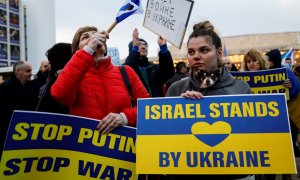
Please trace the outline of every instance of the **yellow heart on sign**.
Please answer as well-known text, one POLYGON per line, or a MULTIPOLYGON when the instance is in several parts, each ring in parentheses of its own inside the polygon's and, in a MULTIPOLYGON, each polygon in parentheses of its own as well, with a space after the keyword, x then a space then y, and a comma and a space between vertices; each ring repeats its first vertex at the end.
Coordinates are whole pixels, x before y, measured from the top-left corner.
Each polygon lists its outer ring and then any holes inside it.
POLYGON ((192 125, 191 131, 194 136, 199 140, 204 143, 210 146, 214 146, 222 142, 223 141, 230 135, 231 131, 231 126, 227 122, 221 121, 217 121, 216 123, 210 124, 206 122, 198 122, 192 125))
POLYGON ((205 122, 198 122, 194 124, 193 123, 192 130, 191 128, 193 134, 230 134, 231 132, 231 126, 227 123, 223 121, 218 121, 210 125, 209 123, 205 122))

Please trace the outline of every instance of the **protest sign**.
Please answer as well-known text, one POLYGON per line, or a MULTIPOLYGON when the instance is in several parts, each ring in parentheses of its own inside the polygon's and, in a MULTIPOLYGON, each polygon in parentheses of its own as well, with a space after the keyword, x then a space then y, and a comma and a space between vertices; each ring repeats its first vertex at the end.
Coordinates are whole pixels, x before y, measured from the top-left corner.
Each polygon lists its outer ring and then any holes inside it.
POLYGON ((142 99, 138 100, 138 108, 137 147, 136 172, 139 174, 251 174, 285 174, 296 173, 295 161, 291 139, 285 94, 268 94, 266 95, 243 95, 207 96, 200 100, 186 99, 181 97, 171 98, 162 98, 142 99))
POLYGON ((181 49, 183 39, 185 34, 194 2, 191 0, 148 0, 147 7, 145 14, 144 23, 144 27, 157 34, 160 35, 171 43, 175 46, 181 49))
POLYGON ((288 79, 287 75, 287 71, 286 68, 280 68, 276 69, 273 69, 257 71, 249 71, 241 72, 233 71, 229 72, 237 79, 240 79, 246 81, 249 85, 250 86, 253 93, 256 94, 278 93, 285 93, 286 95, 287 100, 289 100, 289 92, 288 88, 284 87, 283 84, 284 80, 288 79))
POLYGON ((109 47, 107 53, 111 58, 112 65, 113 64, 117 66, 121 65, 119 54, 119 52, 118 48, 114 47, 109 47))
POLYGON ((15 111, 12 118, 8 131, 0 167, 0 179, 12 180, 35 179, 51 180, 56 179, 89 179, 93 178, 102 179, 136 179, 135 168, 135 128, 123 127, 116 129, 110 133, 105 135, 101 135, 96 128, 99 121, 81 117, 46 113, 19 111, 15 111))

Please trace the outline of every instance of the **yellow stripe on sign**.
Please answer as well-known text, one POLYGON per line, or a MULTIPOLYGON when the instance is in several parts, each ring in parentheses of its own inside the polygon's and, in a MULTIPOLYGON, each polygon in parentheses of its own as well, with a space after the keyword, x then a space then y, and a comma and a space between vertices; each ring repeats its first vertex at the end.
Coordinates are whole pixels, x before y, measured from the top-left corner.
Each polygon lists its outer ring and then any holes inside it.
POLYGON ((213 147, 211 147, 202 142, 192 135, 184 135, 140 136, 137 137, 137 159, 136 170, 137 174, 270 174, 282 173, 283 174, 296 173, 294 156, 289 133, 284 133, 268 134, 264 133, 262 134, 231 134, 221 143, 213 147), (280 147, 285 147, 284 149, 280 147))
POLYGON ((63 179, 74 179, 79 180, 92 179, 136 179, 135 167, 135 163, 94 155, 86 153, 64 150, 43 150, 38 149, 34 150, 24 150, 4 151, 1 162, 0 171, 1 169, 0 179, 11 180, 23 180, 40 179, 44 180, 63 179))
POLYGON ((287 100, 289 100, 289 92, 288 88, 286 88, 282 85, 279 85, 277 86, 260 87, 251 87, 251 91, 252 90, 254 94, 270 94, 285 93, 286 95, 287 100))

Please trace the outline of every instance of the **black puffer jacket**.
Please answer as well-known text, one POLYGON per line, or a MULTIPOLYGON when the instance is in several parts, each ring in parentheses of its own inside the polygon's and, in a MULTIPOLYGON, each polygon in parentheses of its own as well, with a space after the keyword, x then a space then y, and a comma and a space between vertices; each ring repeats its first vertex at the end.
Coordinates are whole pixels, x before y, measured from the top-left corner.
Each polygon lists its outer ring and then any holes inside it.
POLYGON ((154 64, 148 61, 148 58, 144 57, 141 57, 139 52, 134 52, 130 53, 125 62, 125 65, 127 65, 134 69, 135 71, 138 75, 143 84, 146 88, 151 97, 162 97, 164 96, 163 89, 163 84, 168 80, 173 77, 175 71, 173 62, 172 57, 169 51, 165 52, 167 53, 163 53, 159 52, 159 64, 154 64), (143 72, 145 72, 145 76, 144 74, 143 72))

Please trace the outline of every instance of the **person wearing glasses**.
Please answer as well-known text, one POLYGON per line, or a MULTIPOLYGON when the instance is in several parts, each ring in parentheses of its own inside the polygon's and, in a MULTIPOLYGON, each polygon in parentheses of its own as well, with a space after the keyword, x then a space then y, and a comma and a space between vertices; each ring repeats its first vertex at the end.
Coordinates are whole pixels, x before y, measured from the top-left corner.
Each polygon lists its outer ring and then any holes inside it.
POLYGON ((129 44, 129 54, 125 61, 125 65, 127 65, 134 69, 136 73, 137 73, 143 84, 146 88, 151 97, 163 97, 164 95, 163 86, 168 80, 174 76, 175 72, 172 56, 168 50, 165 38, 159 37, 157 41, 160 48, 159 55, 158 53, 159 59, 159 64, 154 64, 150 62, 147 56, 148 54, 148 43, 143 39, 139 38, 139 34, 138 29, 134 29, 132 36, 133 40, 129 44))

